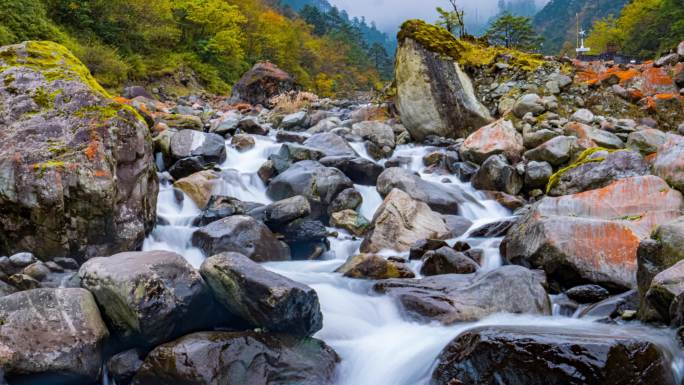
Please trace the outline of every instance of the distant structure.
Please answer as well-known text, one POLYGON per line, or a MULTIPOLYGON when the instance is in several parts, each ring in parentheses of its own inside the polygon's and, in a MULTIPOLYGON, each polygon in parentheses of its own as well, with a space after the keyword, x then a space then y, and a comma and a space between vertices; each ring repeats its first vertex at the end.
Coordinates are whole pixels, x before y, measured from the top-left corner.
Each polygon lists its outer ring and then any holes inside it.
POLYGON ((584 40, 586 36, 586 31, 580 28, 579 14, 575 14, 577 19, 576 26, 577 31, 576 44, 576 59, 583 61, 594 61, 598 60, 607 61, 612 61, 617 64, 638 64, 642 62, 640 58, 624 55, 619 52, 619 45, 613 42, 607 43, 606 51, 598 55, 589 55, 591 48, 584 46, 584 40))

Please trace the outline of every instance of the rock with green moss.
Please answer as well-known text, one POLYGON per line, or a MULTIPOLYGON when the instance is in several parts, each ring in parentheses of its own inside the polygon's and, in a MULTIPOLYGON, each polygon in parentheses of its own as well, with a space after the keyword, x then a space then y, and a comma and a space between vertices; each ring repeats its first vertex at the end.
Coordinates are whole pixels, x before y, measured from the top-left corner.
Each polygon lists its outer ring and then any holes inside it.
POLYGON ((436 135, 444 137, 464 137, 475 130, 491 122, 491 117, 487 109, 479 102, 470 79, 456 59, 461 54, 462 44, 447 31, 439 27, 433 26, 418 20, 411 20, 404 24, 399 34, 399 47, 396 59, 395 73, 397 90, 396 103, 404 125, 414 139, 421 140, 430 135, 436 135))
POLYGON ((43 260, 67 256, 81 259, 139 248, 145 236, 154 226, 158 183, 153 161, 151 139, 147 125, 132 108, 115 102, 90 74, 85 66, 64 47, 52 42, 31 41, 0 48, 0 103, 0 198, 0 253, 30 251, 43 260))
POLYGON ((88 384, 94 383, 98 380, 102 363, 102 348, 109 334, 93 296, 86 290, 79 288, 62 288, 58 289, 36 289, 16 293, 0 298, 0 366, 6 375, 19 383, 88 384))
POLYGON ((197 385, 230 384, 291 385, 327 385, 333 382, 336 364, 340 360, 335 351, 320 340, 309 338, 299 338, 287 335, 253 332, 203 332, 190 334, 172 342, 157 347, 147 356, 141 368, 132 381, 134 385, 192 384, 197 385))
POLYGON ((212 304, 211 295, 202 277, 183 257, 175 253, 166 251, 120 253, 109 257, 93 258, 81 266, 79 273, 82 287, 92 292, 105 317, 112 333, 126 345, 150 347, 170 340, 191 331, 198 330, 204 321, 212 304))

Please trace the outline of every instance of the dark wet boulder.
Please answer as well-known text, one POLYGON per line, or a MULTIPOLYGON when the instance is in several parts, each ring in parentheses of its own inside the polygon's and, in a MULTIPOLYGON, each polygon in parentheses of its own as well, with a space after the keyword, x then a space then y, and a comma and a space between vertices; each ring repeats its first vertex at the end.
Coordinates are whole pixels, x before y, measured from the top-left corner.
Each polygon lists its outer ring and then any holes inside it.
POLYGON ((599 302, 593 304, 583 309, 578 316, 580 318, 586 318, 597 319, 603 322, 611 322, 616 319, 620 318, 627 312, 636 312, 639 308, 639 296, 637 290, 629 290, 629 291, 613 296, 607 298, 599 302))
POLYGON ((423 264, 420 271, 421 275, 425 276, 429 276, 447 274, 469 274, 474 273, 479 269, 479 265, 465 254, 458 252, 449 247, 443 247, 436 250, 426 252, 423 256, 423 264))
POLYGON ((198 229, 192 236, 192 244, 202 250, 208 256, 224 252, 235 252, 243 254, 257 262, 290 260, 290 253, 287 246, 283 245, 267 227, 253 218, 245 215, 234 215, 211 223, 198 229))
POLYGON ((431 209, 444 214, 454 214, 458 212, 459 205, 465 202, 476 202, 476 199, 465 192, 455 185, 445 185, 431 182, 423 179, 419 176, 403 168, 393 167, 385 170, 379 177, 377 181, 377 190, 384 197, 388 195, 394 188, 404 191, 412 198, 426 203, 431 209))
POLYGON ((348 188, 353 188, 353 182, 348 178, 338 169, 324 166, 317 162, 313 161, 302 161, 295 164, 276 177, 272 179, 268 186, 267 191, 268 196, 275 200, 280 200, 299 195, 305 196, 310 202, 313 218, 325 218, 327 214, 327 208, 330 204, 340 192, 348 188))
POLYGON ((475 94, 471 80, 456 60, 441 52, 434 46, 453 46, 455 51, 462 45, 449 32, 438 27, 431 26, 421 20, 410 20, 403 24, 398 36, 399 46, 396 57, 395 74, 397 92, 396 105, 401 116, 403 124, 415 140, 421 141, 429 135, 458 138, 467 136, 471 132, 490 122, 491 118, 487 109, 480 102, 475 94), (436 40, 439 44, 430 43, 436 40))
POLYGON ((209 168, 212 163, 206 162, 202 156, 190 156, 192 157, 183 158, 175 162, 168 170, 169 174, 173 177, 174 180, 178 180, 186 177, 209 168))
POLYGON ((301 218, 288 223, 281 231, 284 240, 290 247, 292 259, 299 260, 310 260, 317 259, 329 250, 329 243, 327 239, 328 232, 325 226, 321 221, 305 218, 301 218))
POLYGON ((201 276, 181 255, 167 251, 150 251, 121 253, 108 257, 93 258, 81 266, 79 273, 82 287, 92 292, 113 335, 120 339, 124 345, 153 346, 170 340, 202 326, 201 322, 207 308, 211 306, 211 297, 201 276))
POLYGON ((684 312, 682 312, 682 307, 684 300, 683 292, 684 294, 684 261, 680 261, 657 274, 652 280, 646 293, 645 298, 648 306, 656 310, 659 314, 661 320, 667 324, 674 322, 678 325, 681 325, 684 318, 684 312))
POLYGON ((322 152, 326 156, 358 156, 355 150, 351 147, 347 141, 340 136, 332 133, 327 132, 325 133, 319 133, 313 135, 304 141, 304 145, 322 152))
POLYGON ((143 365, 133 381, 133 385, 203 385, 226 384, 283 385, 326 385, 333 382, 336 365, 339 359, 336 353, 322 341, 310 338, 297 338, 292 336, 251 332, 203 332, 187 335, 177 340, 157 347, 147 356, 143 365))
POLYGON ((248 71, 239 80, 232 88, 231 100, 234 102, 246 102, 253 105, 262 105, 269 108, 272 107, 270 99, 276 96, 299 88, 292 77, 287 73, 279 68, 275 64, 268 62, 258 62, 248 71))
POLYGON ((498 312, 548 315, 551 311, 551 305, 545 289, 545 278, 543 272, 530 270, 519 266, 503 266, 483 274, 460 275, 456 274, 440 275, 418 279, 387 280, 377 283, 373 288, 378 292, 386 294, 398 301, 403 311, 413 318, 428 321, 436 320, 446 324, 475 321, 498 312))
POLYGON ((384 167, 370 160, 364 158, 351 156, 327 156, 321 159, 320 158, 320 163, 328 167, 333 167, 340 170, 355 183, 363 185, 375 186, 380 175, 384 170, 384 167))
POLYGON ((308 216, 311 212, 311 207, 306 197, 299 195, 293 197, 284 199, 270 204, 265 207, 264 212, 265 223, 272 228, 279 228, 286 225, 294 220, 308 216))
POLYGON ((473 177, 471 181, 474 188, 481 190, 501 191, 511 195, 516 195, 522 190, 524 179, 518 172, 515 167, 509 163, 505 156, 501 155, 493 155, 484 162, 473 177))
POLYGON ((255 209, 262 206, 261 204, 249 202, 244 202, 232 197, 220 195, 212 195, 206 206, 202 211, 200 215, 193 220, 193 225, 198 226, 205 226, 211 223, 224 218, 235 215, 246 215, 255 209))
POLYGON ((190 157, 200 157, 205 164, 214 163, 219 164, 225 161, 226 157, 225 139, 218 134, 208 133, 192 130, 182 130, 171 136, 170 149, 170 153, 173 158, 177 160, 190 157))
POLYGON ((567 297, 577 302, 582 304, 587 303, 596 303, 606 299, 610 296, 610 292, 604 288, 598 285, 582 285, 574 287, 566 291, 565 293, 567 297))
POLYGON ((248 116, 241 119, 238 123, 236 127, 239 133, 244 134, 261 135, 263 136, 268 134, 270 127, 265 125, 260 122, 258 117, 254 116, 248 116))
POLYGON ((253 326, 276 332, 286 332, 293 335, 310 336, 322 328, 322 315, 317 294, 312 288, 267 270, 245 256, 237 253, 223 253, 210 257, 202 263, 200 271, 212 290, 216 299, 220 303, 231 313, 246 321, 253 326))
POLYGON ((505 236, 509 229, 518 221, 518 217, 512 217, 499 220, 485 224, 471 231, 469 234, 470 237, 480 237, 485 238, 500 237, 505 236))
POLYGON ((604 187, 617 180, 632 177, 650 174, 649 166, 639 153, 631 151, 617 151, 613 152, 603 151, 598 151, 589 156, 584 160, 574 164, 568 169, 556 175, 549 185, 548 195, 557 196, 573 194, 604 187))
POLYGON ((0 79, 4 79, 4 86, 0 88, 0 181, 0 253, 9 254, 19 251, 30 251, 42 259, 69 256, 81 259, 140 248, 147 233, 154 227, 158 184, 153 157, 152 142, 147 124, 133 108, 113 101, 110 96, 94 79, 83 64, 61 45, 45 41, 31 41, 0 48, 0 79))
POLYGON ((628 333, 617 333, 605 327, 598 327, 594 330, 571 329, 551 326, 489 326, 466 331, 453 340, 440 354, 437 366, 432 375, 431 385, 465 384, 470 385, 600 385, 604 384, 655 385, 676 385, 668 355, 659 345, 641 336, 628 333))
POLYGON ((385 258, 381 256, 372 254, 360 254, 349 257, 335 272, 340 273, 344 276, 350 278, 379 280, 383 279, 400 278, 414 278, 416 274, 404 263, 385 258))
POLYGON ((356 210, 360 207, 363 202, 363 196, 356 189, 352 188, 347 188, 339 193, 331 203, 328 208, 328 213, 330 214, 341 211, 346 210, 356 210))
POLYGON ((549 180, 553 173, 553 167, 549 163, 544 161, 540 162, 536 161, 531 161, 526 165, 524 179, 524 185, 525 189, 530 190, 538 188, 541 189, 545 189, 549 180))
POLYGON ((414 260, 421 259, 426 252, 439 249, 443 247, 448 247, 448 244, 444 240, 438 239, 422 239, 413 243, 410 248, 409 253, 409 259, 414 260))
POLYGON ((109 334, 93 297, 87 290, 76 288, 67 289, 39 289, 20 292, 0 298, 0 366, 11 383, 25 383, 46 384, 50 383, 67 384, 78 384, 93 383, 98 380, 102 361, 102 348, 109 334))
POLYGON ((144 352, 138 349, 130 349, 112 356, 107 362, 106 365, 108 372, 111 377, 115 381, 117 385, 125 385, 130 384, 133 378, 142 365, 144 357, 144 352))
POLYGON ((271 161, 277 173, 282 173, 294 163, 306 160, 311 160, 316 161, 323 157, 324 153, 316 149, 304 145, 285 143, 280 148, 278 152, 269 156, 269 161, 271 161))

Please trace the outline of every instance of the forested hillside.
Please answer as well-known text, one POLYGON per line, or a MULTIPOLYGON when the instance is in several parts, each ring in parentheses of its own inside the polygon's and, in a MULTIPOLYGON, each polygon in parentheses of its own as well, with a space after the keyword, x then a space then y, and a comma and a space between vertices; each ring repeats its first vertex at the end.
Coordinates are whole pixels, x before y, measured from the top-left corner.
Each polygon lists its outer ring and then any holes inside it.
POLYGON ((652 58, 675 47, 684 37, 684 2, 680 0, 633 0, 617 15, 597 21, 592 28, 588 43, 598 53, 606 49, 608 44, 615 44, 622 53, 647 58, 652 58))
POLYGON ((588 30, 595 21, 613 15, 617 15, 629 0, 551 0, 545 7, 536 14, 533 21, 538 32, 544 39, 543 51, 548 54, 553 54, 574 52, 576 32, 576 14, 579 14, 581 27, 588 30))
POLYGON ((151 82, 168 77, 181 77, 181 83, 185 83, 196 74, 201 84, 211 91, 226 94, 238 77, 259 60, 270 60, 293 75, 306 88, 325 95, 380 86, 381 80, 372 60, 343 34, 315 34, 312 27, 299 17, 287 17, 280 13, 265 0, 161 0, 155 1, 127 0, 0 0, 0 45, 35 39, 54 40, 67 46, 86 64, 101 84, 109 88, 119 88, 129 80, 151 82))

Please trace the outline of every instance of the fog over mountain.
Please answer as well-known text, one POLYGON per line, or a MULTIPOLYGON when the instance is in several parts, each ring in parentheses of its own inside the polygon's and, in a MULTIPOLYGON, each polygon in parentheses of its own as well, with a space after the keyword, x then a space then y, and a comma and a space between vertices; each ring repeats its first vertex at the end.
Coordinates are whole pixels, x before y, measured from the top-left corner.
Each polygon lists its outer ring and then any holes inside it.
MULTIPOLYGON (((450 8, 449 0, 330 0, 332 4, 347 11, 352 16, 365 16, 367 20, 375 21, 379 29, 393 34, 404 20, 418 18, 428 21, 433 21, 437 18, 436 7, 450 8)), ((459 0, 458 4, 465 9, 468 23, 482 23, 496 13, 498 0, 459 0)), ((538 6, 542 6, 549 0, 537 0, 538 6)))

